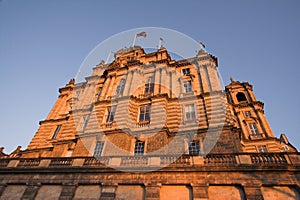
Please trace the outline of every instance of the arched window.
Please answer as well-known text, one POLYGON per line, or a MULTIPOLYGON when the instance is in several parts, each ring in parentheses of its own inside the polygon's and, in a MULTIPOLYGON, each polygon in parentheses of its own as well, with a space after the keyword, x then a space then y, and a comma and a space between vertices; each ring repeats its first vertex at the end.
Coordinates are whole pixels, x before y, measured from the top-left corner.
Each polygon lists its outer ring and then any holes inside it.
POLYGON ((125 79, 121 79, 116 89, 116 94, 121 95, 122 95, 125 87, 125 79))
POLYGON ((236 97, 238 101, 238 102, 247 101, 245 94, 241 92, 238 92, 236 96, 236 97))

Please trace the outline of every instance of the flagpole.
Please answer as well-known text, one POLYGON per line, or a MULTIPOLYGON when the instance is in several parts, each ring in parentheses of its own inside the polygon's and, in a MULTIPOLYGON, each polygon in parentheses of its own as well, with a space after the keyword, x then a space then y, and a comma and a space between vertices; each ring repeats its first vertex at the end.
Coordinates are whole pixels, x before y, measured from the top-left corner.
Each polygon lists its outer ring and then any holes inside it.
POLYGON ((133 44, 132 42, 132 47, 134 47, 136 40, 137 34, 135 34, 134 37, 133 44))

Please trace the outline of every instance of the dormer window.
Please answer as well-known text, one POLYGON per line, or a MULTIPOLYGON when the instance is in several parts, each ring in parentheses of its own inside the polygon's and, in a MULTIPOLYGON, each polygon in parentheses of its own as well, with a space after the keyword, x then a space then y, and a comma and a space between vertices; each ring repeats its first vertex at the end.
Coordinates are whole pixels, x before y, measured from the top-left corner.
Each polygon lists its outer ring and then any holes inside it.
POLYGON ((190 75, 190 68, 184 68, 186 69, 182 69, 183 76, 184 75, 190 75))
POLYGON ((240 102, 247 101, 245 94, 241 92, 238 92, 236 96, 236 97, 239 103, 240 102))

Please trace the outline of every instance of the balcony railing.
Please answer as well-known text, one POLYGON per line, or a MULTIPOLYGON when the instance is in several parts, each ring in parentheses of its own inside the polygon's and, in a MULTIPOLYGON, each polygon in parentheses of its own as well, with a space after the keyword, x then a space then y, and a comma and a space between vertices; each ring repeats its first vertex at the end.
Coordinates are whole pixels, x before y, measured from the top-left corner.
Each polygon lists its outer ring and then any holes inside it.
POLYGON ((186 167, 217 166, 221 167, 240 166, 268 166, 266 167, 275 166, 281 166, 285 167, 292 166, 300 167, 300 153, 242 153, 240 154, 210 154, 203 157, 202 156, 180 155, 157 155, 127 156, 116 156, 86 157, 51 158, 0 158, 0 169, 7 168, 40 168, 45 167, 49 168, 72 167, 106 167, 106 166, 119 168, 138 167, 167 167, 165 166, 186 167))

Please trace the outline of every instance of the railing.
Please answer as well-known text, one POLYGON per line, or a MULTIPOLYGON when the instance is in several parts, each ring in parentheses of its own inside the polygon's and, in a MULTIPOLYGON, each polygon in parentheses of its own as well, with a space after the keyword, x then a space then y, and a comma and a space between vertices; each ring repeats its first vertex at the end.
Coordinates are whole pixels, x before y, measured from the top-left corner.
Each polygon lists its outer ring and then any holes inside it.
POLYGON ((121 160, 121 165, 124 166, 147 166, 148 164, 148 157, 140 156, 129 156, 127 157, 122 157, 121 160))
POLYGON ((40 159, 20 159, 20 160, 17 166, 20 167, 35 167, 39 166, 40 162, 40 159))
POLYGON ((140 121, 142 122, 137 122, 136 125, 136 127, 146 127, 150 125, 150 121, 140 121))
POLYGON ((252 164, 261 165, 287 165, 288 163, 288 162, 285 157, 284 154, 273 154, 266 153, 262 154, 256 154, 250 155, 252 163, 252 164))
POLYGON ((67 166, 65 167, 69 166, 72 166, 73 160, 73 158, 55 158, 50 160, 52 161, 50 162, 49 167, 56 167, 60 166, 58 167, 67 166))
POLYGON ((284 166, 282 167, 295 166, 300 167, 300 153, 241 153, 239 154, 209 154, 205 156, 177 155, 151 155, 129 156, 116 156, 86 157, 49 158, 0 158, 0 168, 16 168, 49 167, 53 168, 66 167, 106 167, 106 166, 119 168, 126 167, 124 168, 133 167, 150 167, 156 166, 160 167, 173 166, 179 167, 206 166, 217 166, 222 167, 239 166, 284 166))
POLYGON ((204 157, 204 164, 211 165, 233 165, 237 164, 236 159, 234 154, 217 154, 212 154, 210 155, 206 155, 208 156, 204 157))
POLYGON ((179 156, 177 155, 171 156, 167 155, 169 156, 161 156, 161 160, 160 164, 163 165, 167 165, 171 164, 176 165, 191 165, 191 156, 189 155, 183 155, 179 156))
POLYGON ((84 166, 104 166, 109 164, 109 157, 88 157, 90 158, 85 158, 83 165, 84 166))
POLYGON ((0 167, 7 167, 8 163, 9 165, 10 160, 8 159, 0 159, 0 167))

